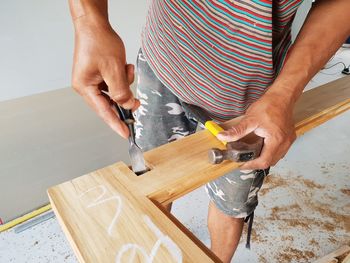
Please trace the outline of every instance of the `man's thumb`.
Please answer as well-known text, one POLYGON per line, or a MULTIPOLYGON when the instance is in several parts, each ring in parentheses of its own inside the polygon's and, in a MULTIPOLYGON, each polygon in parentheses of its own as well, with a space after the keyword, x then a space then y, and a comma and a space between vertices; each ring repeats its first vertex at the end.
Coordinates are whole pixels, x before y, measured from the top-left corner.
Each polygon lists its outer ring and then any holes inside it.
POLYGON ((225 131, 218 134, 217 137, 220 140, 228 142, 235 141, 236 141, 244 137, 255 130, 256 129, 256 125, 244 117, 239 123, 233 126, 229 129, 225 131))

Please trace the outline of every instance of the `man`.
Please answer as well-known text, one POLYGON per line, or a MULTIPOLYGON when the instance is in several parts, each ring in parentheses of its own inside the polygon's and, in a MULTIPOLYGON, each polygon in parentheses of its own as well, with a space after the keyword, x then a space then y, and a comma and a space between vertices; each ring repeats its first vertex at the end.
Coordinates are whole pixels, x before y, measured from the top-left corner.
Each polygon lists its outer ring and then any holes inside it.
POLYGON ((209 209, 208 224, 211 240, 211 249, 224 262, 230 262, 242 232, 243 220, 251 215, 257 205, 257 194, 268 168, 276 164, 286 153, 296 137, 292 117, 295 103, 307 83, 336 51, 350 33, 349 20, 350 0, 318 0, 312 9, 295 43, 291 47, 290 30, 293 19, 301 0, 274 1, 270 0, 192 1, 152 0, 142 38, 142 49, 138 57, 138 93, 140 100, 135 99, 129 88, 134 76, 134 66, 126 63, 124 44, 108 23, 107 0, 70 0, 70 6, 75 28, 75 47, 73 77, 73 87, 111 128, 126 139, 129 132, 111 107, 111 100, 128 109, 136 110, 142 104, 136 113, 138 143, 145 150, 192 133, 195 129, 195 122, 188 119, 181 106, 182 101, 200 106, 208 111, 215 120, 222 121, 244 115, 240 123, 219 135, 219 140, 236 141, 252 131, 264 138, 264 146, 260 157, 241 166, 242 171, 230 173, 208 184, 206 188, 211 201, 209 209), (107 85, 109 97, 101 91, 107 85))

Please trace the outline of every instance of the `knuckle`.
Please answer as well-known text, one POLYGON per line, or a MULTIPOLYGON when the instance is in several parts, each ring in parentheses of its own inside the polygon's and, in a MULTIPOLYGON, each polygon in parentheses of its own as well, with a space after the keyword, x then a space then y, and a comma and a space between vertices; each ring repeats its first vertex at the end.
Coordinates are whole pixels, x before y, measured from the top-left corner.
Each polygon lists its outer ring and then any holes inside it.
POLYGON ((274 136, 275 140, 280 143, 284 141, 285 137, 285 134, 281 131, 279 131, 275 133, 274 136))
POLYGON ((116 92, 111 92, 111 99, 119 103, 124 103, 128 100, 130 99, 131 95, 129 92, 130 91, 124 90, 119 90, 116 92))
POLYGON ((260 167, 261 169, 265 169, 269 168, 270 164, 271 163, 267 160, 262 160, 260 163, 260 167))
POLYGON ((240 123, 232 127, 231 126, 230 133, 233 135, 238 134, 238 135, 243 133, 247 126, 245 121, 243 119, 240 123))
POLYGON ((78 82, 74 81, 72 81, 72 87, 74 91, 81 95, 82 95, 82 90, 81 86, 78 82))

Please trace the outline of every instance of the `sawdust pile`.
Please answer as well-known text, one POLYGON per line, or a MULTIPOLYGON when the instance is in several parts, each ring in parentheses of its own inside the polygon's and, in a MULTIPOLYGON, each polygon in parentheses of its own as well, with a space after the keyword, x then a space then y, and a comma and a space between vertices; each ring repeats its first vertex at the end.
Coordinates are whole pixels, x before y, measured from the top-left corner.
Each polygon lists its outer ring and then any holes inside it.
MULTIPOLYGON (((259 192, 259 195, 263 196, 264 195, 265 195, 273 189, 277 187, 283 187, 287 186, 292 182, 288 182, 285 178, 284 180, 280 175, 276 174, 271 174, 265 178, 264 184, 262 188, 259 192)), ((311 180, 304 178, 300 176, 294 176, 293 179, 293 183, 297 182, 301 183, 307 187, 309 189, 323 189, 326 187, 323 185, 318 184, 311 180)))
MULTIPOLYGON (((272 253, 267 251, 260 254, 259 258, 259 262, 265 263, 270 256, 276 259, 276 262, 309 262, 315 259, 320 252, 321 244, 325 242, 324 238, 321 242, 314 238, 307 241, 309 244, 305 250, 301 247, 293 248, 293 242, 299 238, 287 229, 299 228, 298 233, 311 233, 318 229, 324 234, 327 233, 326 239, 330 243, 336 245, 348 240, 350 229, 350 217, 349 212, 350 204, 341 208, 333 205, 342 195, 350 196, 350 188, 336 189, 334 185, 323 185, 290 172, 286 175, 272 174, 266 177, 264 184, 259 193, 260 198, 270 194, 273 198, 277 195, 271 191, 283 192, 294 197, 293 203, 286 205, 280 205, 268 208, 267 213, 263 218, 256 218, 252 234, 252 242, 266 244, 263 246, 272 247, 279 243, 284 244, 276 247, 276 251, 272 253), (271 232, 274 228, 281 235, 275 240, 271 240, 271 232), (265 224, 265 220, 272 220, 273 229, 265 224), (322 193, 322 199, 315 199, 314 195, 322 193), (346 232, 340 236, 335 234, 345 230, 346 232)), ((328 170, 334 167, 333 163, 322 167, 324 173, 328 173, 328 170)), ((271 203, 276 199, 269 199, 271 203)), ((262 198, 263 202, 268 199, 262 198)))
POLYGON ((308 262, 310 258, 314 258, 315 256, 315 255, 312 251, 308 250, 306 250, 302 251, 297 249, 291 248, 286 248, 286 249, 279 253, 277 257, 277 261, 280 262, 290 262, 293 260, 297 260, 297 262, 308 262))
POLYGON ((350 189, 341 189, 341 192, 346 195, 350 196, 350 189))

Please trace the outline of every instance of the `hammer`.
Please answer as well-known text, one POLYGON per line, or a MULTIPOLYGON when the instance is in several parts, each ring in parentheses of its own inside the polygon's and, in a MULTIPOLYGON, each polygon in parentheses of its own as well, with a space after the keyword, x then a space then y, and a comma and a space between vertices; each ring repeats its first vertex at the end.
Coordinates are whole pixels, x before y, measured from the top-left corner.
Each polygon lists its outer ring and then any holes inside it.
MULTIPOLYGON (((226 160, 238 162, 246 162, 258 158, 261 152, 264 142, 263 138, 258 136, 253 133, 251 133, 246 136, 238 141, 230 142, 223 142, 224 146, 225 144, 227 149, 223 150, 217 148, 213 148, 208 151, 208 155, 210 163, 214 164, 218 164, 226 160)), ((184 102, 182 102, 182 107, 188 113, 189 118, 194 119, 202 124, 215 136, 221 132, 225 130, 221 127, 210 118, 208 113, 203 109, 195 105, 191 105, 184 102)))
POLYGON ((238 162, 246 162, 255 159, 259 157, 263 146, 263 138, 258 136, 253 133, 248 134, 248 135, 237 141, 231 142, 226 143, 226 149, 222 150, 217 148, 213 148, 208 151, 208 155, 210 163, 214 164, 218 164, 223 162, 224 160, 228 160, 238 162))

